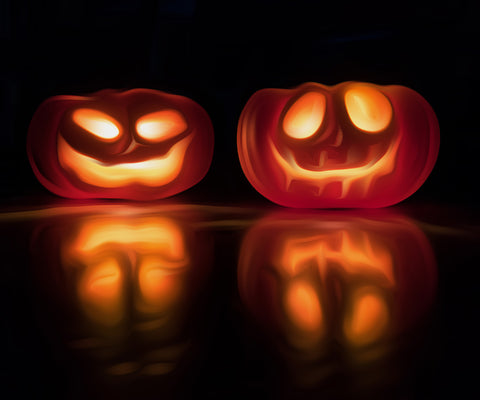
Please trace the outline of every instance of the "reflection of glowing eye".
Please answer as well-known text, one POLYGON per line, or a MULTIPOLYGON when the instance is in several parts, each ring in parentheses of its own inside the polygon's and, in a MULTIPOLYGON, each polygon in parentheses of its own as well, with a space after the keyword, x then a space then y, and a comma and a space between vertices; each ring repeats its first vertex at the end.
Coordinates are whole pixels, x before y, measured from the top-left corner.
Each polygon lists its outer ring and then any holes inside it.
POLYGON ((73 114, 72 118, 75 123, 92 134, 102 139, 110 140, 115 138, 119 135, 120 131, 118 124, 112 117, 102 112, 91 109, 78 109, 73 114))
POLYGON ((353 124, 358 128, 369 133, 376 133, 386 128, 389 124, 392 118, 392 107, 390 102, 385 95, 378 90, 368 86, 363 86, 359 85, 349 89, 345 94, 345 103, 347 112, 353 124))
POLYGON ((293 323, 299 328, 308 332, 320 330, 322 323, 322 310, 317 296, 313 288, 308 283, 302 282, 294 282, 289 288, 286 294, 285 303, 287 313, 293 323))
POLYGON ((379 294, 372 291, 365 292, 362 290, 353 295, 353 306, 350 317, 349 315, 344 324, 345 335, 350 342, 355 345, 365 345, 373 342, 379 339, 386 329, 389 317, 387 306, 384 300, 379 294))
POLYGON ((305 139, 312 136, 320 127, 323 121, 326 107, 326 100, 323 94, 316 92, 308 92, 296 100, 291 106, 285 115, 283 121, 283 131, 289 136, 296 139, 305 139))
POLYGON ((167 109, 145 115, 138 120, 136 124, 136 129, 139 135, 143 138, 150 141, 162 141, 173 137, 183 132, 187 129, 187 124, 182 114, 175 110, 171 109, 167 109))

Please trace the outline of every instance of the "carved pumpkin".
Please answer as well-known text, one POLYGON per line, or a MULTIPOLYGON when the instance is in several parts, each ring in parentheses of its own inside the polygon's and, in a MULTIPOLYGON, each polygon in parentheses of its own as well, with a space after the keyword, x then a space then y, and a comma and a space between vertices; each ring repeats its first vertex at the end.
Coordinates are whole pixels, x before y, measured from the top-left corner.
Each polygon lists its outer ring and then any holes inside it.
POLYGON ((294 89, 264 89, 257 92, 250 98, 241 115, 238 126, 237 144, 240 161, 246 177, 258 192, 270 200, 283 206, 320 208, 339 207, 382 207, 397 203, 414 193, 424 182, 435 164, 439 147, 439 129, 437 119, 430 105, 416 91, 400 86, 380 86, 366 83, 346 82, 330 87, 314 83, 306 83, 294 89))
POLYGON ((43 298, 46 305, 41 309, 50 309, 53 315, 60 316, 56 334, 64 335, 68 344, 73 343, 73 351, 78 351, 92 369, 108 375, 138 374, 145 376, 163 375, 175 370, 191 345, 192 312, 199 313, 199 290, 203 285, 210 267, 209 240, 195 227, 202 216, 188 208, 143 213, 131 208, 122 208, 107 212, 61 216, 42 223, 35 233, 32 243, 32 251, 43 298))
POLYGON ((309 359, 320 359, 337 346, 331 346, 333 340, 351 354, 378 348, 417 322, 431 306, 436 288, 436 267, 432 250, 424 234, 410 221, 402 216, 385 214, 376 217, 351 214, 303 215, 285 213, 263 218, 247 233, 242 244, 238 269, 239 292, 248 310, 273 338, 279 338, 279 346, 297 354, 307 354, 309 359))
POLYGON ((185 97, 148 89, 134 89, 123 92, 104 90, 87 97, 71 96, 55 96, 42 103, 34 115, 29 128, 27 147, 30 164, 40 183, 53 193, 68 198, 115 198, 139 200, 152 200, 168 197, 183 191, 198 183, 205 175, 210 165, 213 153, 213 129, 208 115, 197 103, 185 97))

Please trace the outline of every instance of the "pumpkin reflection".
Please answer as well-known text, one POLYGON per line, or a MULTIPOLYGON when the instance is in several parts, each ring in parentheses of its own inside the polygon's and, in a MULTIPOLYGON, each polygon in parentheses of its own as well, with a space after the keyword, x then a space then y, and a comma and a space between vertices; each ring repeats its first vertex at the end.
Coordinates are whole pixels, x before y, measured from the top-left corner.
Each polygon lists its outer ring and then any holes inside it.
POLYGON ((238 271, 240 295, 248 310, 284 351, 291 355, 312 361, 326 359, 339 345, 357 360, 371 359, 372 353, 379 357, 387 347, 391 347, 395 337, 417 322, 428 310, 434 297, 436 282, 435 262, 431 248, 425 236, 414 223, 402 216, 389 213, 365 217, 360 214, 338 213, 307 215, 288 212, 267 217, 260 221, 246 234, 241 249, 238 271))
POLYGON ((147 217, 136 219, 132 221, 115 218, 97 218, 83 222, 74 238, 63 246, 62 253, 62 264, 67 267, 76 265, 84 267, 78 282, 77 291, 81 305, 87 315, 97 323, 108 325, 120 322, 125 311, 125 302, 126 282, 132 272, 137 292, 135 304, 137 311, 155 313, 164 312, 182 300, 184 276, 190 265, 184 236, 179 226, 173 221, 166 218, 147 217))
POLYGON ((209 265, 209 243, 204 234, 195 227, 201 216, 187 208, 176 212, 142 213, 130 208, 117 212, 61 217, 46 225, 41 226, 36 233, 32 245, 37 250, 36 261, 50 267, 49 275, 42 270, 42 289, 56 315, 61 315, 58 330, 66 335, 66 341, 95 370, 103 374, 118 376, 128 374, 149 376, 165 374, 175 370, 191 344, 189 330, 199 310, 192 311, 193 306, 198 308, 199 290, 203 285, 209 265))

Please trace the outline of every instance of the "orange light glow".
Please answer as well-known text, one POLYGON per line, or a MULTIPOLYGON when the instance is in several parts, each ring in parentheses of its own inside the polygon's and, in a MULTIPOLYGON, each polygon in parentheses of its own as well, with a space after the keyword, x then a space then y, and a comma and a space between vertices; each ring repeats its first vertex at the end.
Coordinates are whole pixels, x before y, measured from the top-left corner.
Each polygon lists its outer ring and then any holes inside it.
POLYGON ((344 334, 351 344, 358 346, 364 346, 376 341, 384 334, 388 326, 390 316, 389 311, 384 299, 370 287, 370 290, 361 290, 353 294, 353 303, 350 315, 347 315, 344 324, 344 334))
POLYGON ((311 137, 320 127, 324 118, 326 106, 326 100, 323 94, 316 92, 308 92, 295 101, 284 116, 283 123, 283 128, 286 134, 291 137, 297 139, 305 139, 311 137))
POLYGON ((345 103, 347 112, 350 119, 355 126, 364 131, 370 133, 377 133, 384 130, 388 126, 392 119, 393 110, 390 102, 385 95, 378 90, 372 87, 364 85, 356 85, 345 92, 345 103))
POLYGON ((27 136, 27 153, 35 176, 46 189, 59 196, 75 199, 119 199, 139 201, 152 201, 171 197, 197 184, 206 174, 212 161, 214 142, 213 126, 207 113, 199 104, 186 97, 151 89, 139 88, 123 91, 107 89, 85 96, 62 95, 49 98, 40 105, 32 119, 27 136))
POLYGON ((72 118, 75 123, 84 129, 101 139, 110 140, 117 138, 120 133, 119 124, 115 119, 104 113, 93 109, 78 109, 73 112, 72 118))
POLYGON ((295 281, 288 287, 285 298, 285 308, 290 320, 300 329, 309 332, 316 332, 317 334, 321 332, 322 324, 322 312, 320 302, 314 289, 310 286, 308 282, 295 281))
POLYGON ((334 264, 349 274, 376 272, 387 279, 390 283, 394 285, 393 262, 390 251, 379 241, 374 239, 365 232, 357 232, 353 233, 346 230, 341 230, 327 235, 301 236, 303 235, 287 237, 280 253, 278 263, 290 276, 294 276, 313 263, 317 266, 321 275, 325 277, 334 264))
MULTIPOLYGON (((193 206, 171 201, 153 204, 87 203, 39 209, 37 217, 30 215, 36 221, 31 237, 31 248, 35 275, 38 279, 39 301, 48 309, 56 312, 43 315, 55 330, 55 340, 65 346, 81 364, 82 374, 87 373, 90 378, 129 378, 145 380, 176 372, 196 357, 196 339, 197 327, 205 322, 204 315, 205 285, 211 266, 211 238, 205 230, 211 225, 203 206, 193 206)), ((210 214, 223 212, 217 207, 211 207, 210 214)))
POLYGON ((168 219, 150 217, 138 220, 118 219, 113 219, 109 218, 90 221, 90 223, 83 225, 72 247, 77 252, 83 254, 88 254, 99 250, 102 246, 119 244, 133 246, 137 251, 146 252, 152 251, 165 253, 171 261, 172 265, 176 262, 183 265, 185 258, 186 251, 182 232, 178 226, 172 221, 168 219))
POLYGON ((171 138, 185 131, 188 127, 184 117, 178 111, 171 109, 167 109, 145 115, 137 121, 136 126, 137 133, 144 139, 154 142, 163 141, 171 138))
POLYGON ((93 158, 80 153, 75 150, 60 136, 58 139, 58 154, 60 163, 62 167, 75 173, 82 181, 91 185, 107 188, 112 188, 121 187, 133 183, 138 183, 152 187, 165 185, 173 181, 179 174, 183 166, 186 151, 193 137, 186 137, 173 145, 165 156, 153 158, 139 162, 107 165, 93 158))
POLYGON ((113 258, 107 258, 99 262, 89 265, 83 275, 78 285, 78 294, 84 309, 87 315, 96 322, 108 326, 115 325, 123 319, 124 315, 123 300, 124 302, 123 287, 123 276, 119 263, 113 258))
POLYGON ((289 89, 266 88, 255 92, 247 102, 240 116, 237 129, 237 150, 244 174, 256 190, 268 199, 282 206, 298 208, 378 208, 396 204, 411 195, 420 187, 431 172, 438 154, 439 140, 439 128, 437 119, 430 105, 416 92, 406 87, 394 85, 384 86, 358 82, 344 82, 330 87, 312 82, 307 82, 295 88, 289 89))
MULTIPOLYGON (((393 263, 391 252, 376 238, 363 231, 351 231, 339 228, 326 234, 311 235, 290 235, 285 237, 275 264, 287 274, 285 278, 287 287, 284 302, 284 308, 289 320, 303 333, 299 338, 297 334, 290 334, 292 342, 301 347, 314 346, 324 333, 322 307, 318 286, 313 286, 315 281, 314 276, 318 273, 322 282, 328 282, 328 276, 335 270, 342 271, 347 280, 351 277, 370 276, 384 287, 395 287, 396 283, 393 271, 393 263), (303 280, 298 280, 300 275, 303 280)), ((362 292, 355 297, 350 318, 346 320, 344 331, 349 341, 356 345, 364 345, 379 338, 386 328, 389 316, 387 307, 382 300, 370 293, 366 295, 362 292)))
POLYGON ((138 278, 139 287, 144 301, 148 306, 144 309, 153 310, 156 312, 160 312, 172 306, 172 304, 180 298, 182 293, 182 286, 183 270, 178 270, 178 263, 173 263, 173 265, 164 258, 153 256, 142 257, 139 267, 138 278))
POLYGON ((114 325, 122 319, 125 312, 124 298, 128 290, 128 285, 138 281, 139 292, 136 296, 135 304, 138 311, 149 313, 160 313, 171 309, 183 296, 184 275, 190 263, 183 232, 180 226, 170 219, 155 217, 127 218, 103 216, 85 220, 81 225, 76 235, 63 249, 62 257, 66 265, 82 265, 84 269, 78 284, 79 298, 85 313, 96 322, 106 325, 114 325))
POLYGON ((262 330, 268 342, 293 371, 303 377, 306 370, 315 372, 315 376, 325 376, 326 368, 338 368, 337 362, 358 366, 376 362, 398 350, 398 338, 404 334, 408 336, 430 309, 433 302, 437 278, 433 252, 423 232, 409 219, 390 211, 304 212, 285 210, 262 218, 246 234, 241 245, 237 275, 239 294, 246 309, 262 330))
POLYGON ((317 187, 317 195, 321 195, 327 184, 334 183, 338 183, 342 186, 338 198, 346 198, 351 188, 354 184, 358 184, 361 188, 361 192, 366 194, 377 179, 390 173, 394 170, 399 141, 393 142, 385 153, 379 158, 375 158, 361 166, 349 168, 322 170, 314 170, 306 169, 297 164, 293 153, 286 151, 286 156, 282 156, 272 141, 270 139, 270 148, 273 156, 278 164, 282 169, 285 175, 285 187, 287 191, 290 190, 291 183, 295 180, 309 182, 310 185, 317 187))

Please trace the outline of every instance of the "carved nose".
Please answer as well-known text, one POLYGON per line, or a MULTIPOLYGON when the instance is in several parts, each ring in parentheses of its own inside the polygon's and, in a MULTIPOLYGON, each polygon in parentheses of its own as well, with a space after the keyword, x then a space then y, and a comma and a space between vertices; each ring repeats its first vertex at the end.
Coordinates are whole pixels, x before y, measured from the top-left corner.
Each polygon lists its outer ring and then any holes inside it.
POLYGON ((132 136, 131 142, 128 148, 126 148, 122 154, 122 155, 126 155, 131 153, 138 147, 138 143, 132 136))

